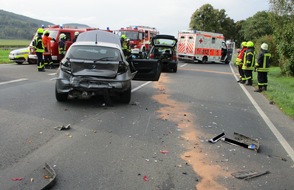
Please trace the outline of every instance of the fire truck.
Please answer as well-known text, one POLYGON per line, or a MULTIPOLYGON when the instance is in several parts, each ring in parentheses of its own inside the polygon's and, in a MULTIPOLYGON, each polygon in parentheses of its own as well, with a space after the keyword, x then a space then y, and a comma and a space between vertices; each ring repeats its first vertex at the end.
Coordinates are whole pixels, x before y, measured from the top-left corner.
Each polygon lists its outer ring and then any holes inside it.
POLYGON ((227 46, 225 42, 225 38, 223 34, 203 31, 190 30, 186 30, 178 33, 178 44, 177 48, 178 54, 178 59, 183 60, 196 61, 204 63, 211 62, 223 62, 227 64, 230 62, 230 58, 228 55, 228 50, 227 46))
MULTIPOLYGON (((63 33, 66 35, 66 49, 68 49, 71 45, 73 43, 74 35, 75 32, 79 32, 80 33, 91 30, 93 30, 96 28, 87 28, 79 29, 68 26, 53 25, 45 28, 44 27, 44 31, 47 30, 50 32, 50 37, 55 39, 55 41, 52 40, 50 46, 51 44, 52 55, 52 59, 54 63, 59 63, 60 61, 61 56, 59 54, 58 48, 59 36, 62 32, 63 33)), ((35 53, 35 51, 32 44, 34 39, 37 34, 38 33, 36 33, 31 42, 29 47, 30 51, 29 52, 29 57, 30 63, 36 63, 37 61, 37 57, 35 53)))
POLYGON ((156 28, 147 26, 131 26, 123 28, 122 28, 117 31, 119 36, 124 35, 126 35, 127 39, 129 39, 129 41, 131 49, 136 49, 142 52, 147 52, 150 50, 151 38, 159 33, 156 28))

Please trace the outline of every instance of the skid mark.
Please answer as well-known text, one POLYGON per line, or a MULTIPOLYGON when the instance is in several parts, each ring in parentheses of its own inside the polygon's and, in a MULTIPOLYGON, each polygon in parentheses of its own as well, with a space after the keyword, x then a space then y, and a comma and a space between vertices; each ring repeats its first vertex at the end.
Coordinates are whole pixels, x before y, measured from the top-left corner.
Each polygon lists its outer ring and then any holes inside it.
POLYGON ((152 96, 154 100, 163 105, 157 112, 159 113, 161 119, 171 121, 177 124, 177 126, 181 131, 181 139, 186 141, 187 146, 185 152, 181 156, 181 158, 191 165, 193 169, 201 178, 201 180, 195 186, 196 189, 201 190, 216 190, 227 189, 217 182, 216 179, 220 178, 224 178, 230 176, 227 172, 222 169, 219 165, 215 165, 209 162, 206 155, 202 150, 200 143, 199 136, 201 135, 195 128, 195 118, 194 113, 188 113, 189 105, 184 103, 175 101, 176 100, 171 99, 167 92, 167 88, 166 84, 169 83, 169 79, 167 75, 161 75, 160 81, 155 84, 155 88, 159 89, 159 94, 152 96))

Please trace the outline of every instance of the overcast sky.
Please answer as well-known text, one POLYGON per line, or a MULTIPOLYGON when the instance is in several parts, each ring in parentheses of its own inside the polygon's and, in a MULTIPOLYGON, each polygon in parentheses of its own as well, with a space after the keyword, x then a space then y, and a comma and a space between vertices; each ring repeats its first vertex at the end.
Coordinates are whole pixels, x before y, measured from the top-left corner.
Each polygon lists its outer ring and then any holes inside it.
POLYGON ((0 0, 0 9, 29 17, 54 23, 54 24, 73 23, 79 23, 102 29, 106 29, 106 27, 110 27, 110 29, 117 29, 131 25, 140 25, 151 26, 157 28, 161 34, 166 34, 177 35, 178 31, 188 29, 191 16, 198 8, 205 4, 211 4, 216 9, 224 9, 228 17, 229 17, 235 21, 244 20, 252 16, 259 11, 268 10, 269 6, 268 0, 144 0, 77 0, 52 0, 42 1, 30 0, 26 1, 16 0, 0 0))

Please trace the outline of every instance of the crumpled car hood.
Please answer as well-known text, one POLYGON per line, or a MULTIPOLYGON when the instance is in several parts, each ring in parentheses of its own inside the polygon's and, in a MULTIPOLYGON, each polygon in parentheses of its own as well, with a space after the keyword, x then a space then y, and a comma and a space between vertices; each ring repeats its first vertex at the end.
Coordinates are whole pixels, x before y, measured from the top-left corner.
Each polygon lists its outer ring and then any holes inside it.
POLYGON ((83 61, 79 62, 71 61, 71 70, 73 75, 76 76, 90 76, 108 78, 115 78, 117 75, 118 68, 119 62, 117 61, 101 61, 97 62, 91 61, 83 61))

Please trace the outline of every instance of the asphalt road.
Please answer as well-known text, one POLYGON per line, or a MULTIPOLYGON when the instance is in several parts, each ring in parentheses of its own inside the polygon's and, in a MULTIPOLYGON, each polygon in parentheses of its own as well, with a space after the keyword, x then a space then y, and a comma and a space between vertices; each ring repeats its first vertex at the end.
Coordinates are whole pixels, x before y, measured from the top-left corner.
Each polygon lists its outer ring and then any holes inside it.
POLYGON ((23 65, 11 64, 0 65, 0 153, 0 190, 42 189, 38 181, 42 179, 37 172, 48 162, 57 173, 56 184, 50 189, 57 190, 87 189, 92 190, 145 190, 234 189, 294 189, 293 139, 294 131, 294 121, 288 118, 274 105, 270 104, 262 94, 253 92, 254 88, 238 84, 231 65, 219 64, 201 64, 181 63, 177 73, 162 73, 160 81, 156 82, 132 81, 132 99, 129 105, 120 104, 114 100, 113 106, 106 106, 103 97, 87 100, 71 100, 65 103, 59 103, 55 100, 54 85, 55 70, 48 70, 44 73, 37 72, 36 65, 23 65), (233 139, 235 131, 260 142, 259 152, 220 141, 213 144, 207 141, 222 132, 224 132, 227 138, 233 139), (269 171, 268 174, 247 180, 235 178, 230 174, 241 171, 269 171), (53 128, 70 124, 70 130, 57 131, 53 128))

